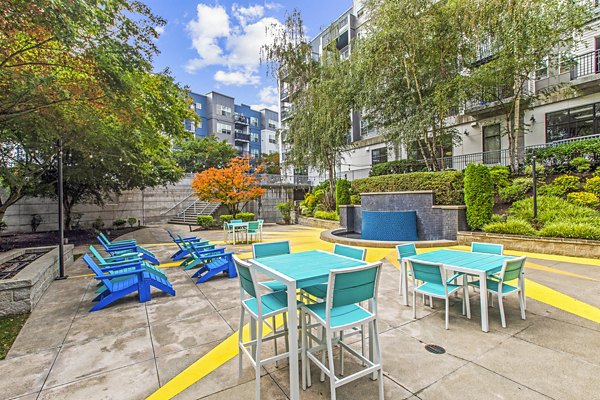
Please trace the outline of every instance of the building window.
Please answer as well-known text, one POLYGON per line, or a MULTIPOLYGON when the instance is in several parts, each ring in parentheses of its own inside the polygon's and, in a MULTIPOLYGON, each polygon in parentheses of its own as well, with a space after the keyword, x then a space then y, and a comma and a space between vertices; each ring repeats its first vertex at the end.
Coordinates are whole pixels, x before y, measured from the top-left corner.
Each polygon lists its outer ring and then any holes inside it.
POLYGON ((269 133, 268 137, 269 143, 274 144, 278 143, 276 142, 276 138, 275 133, 269 133))
POLYGON ((268 127, 271 129, 276 129, 277 127, 277 121, 276 121, 269 119, 268 122, 268 127))
POLYGON ((251 132, 251 141, 254 142, 259 142, 259 134, 255 132, 251 132))
POLYGON ((217 113, 222 116, 227 116, 227 117, 231 116, 232 111, 231 108, 220 104, 217 104, 217 113))
POLYGON ((258 124, 258 118, 254 117, 251 117, 251 125, 256 126, 257 128, 258 124))
POLYGON ((251 153, 252 157, 257 158, 259 157, 260 153, 259 149, 255 148, 251 148, 250 151, 250 155, 251 153))
POLYGON ((597 103, 563 110, 556 112, 546 114, 546 141, 550 142, 577 137, 592 135, 600 133, 600 103, 597 103))
POLYGON ((483 126, 483 151, 484 153, 483 158, 484 164, 496 164, 500 163, 501 157, 501 139, 500 124, 494 124, 496 125, 483 126))
POLYGON ((535 73, 536 79, 540 79, 547 78, 548 76, 548 69, 549 71, 548 64, 548 56, 545 56, 541 61, 537 68, 535 73))
POLYGON ((217 123, 217 130, 219 133, 226 134, 231 134, 231 125, 221 123, 217 123))
POLYGON ((377 149, 373 149, 371 153, 372 159, 372 165, 374 165, 388 161, 387 154, 387 147, 377 149))
POLYGON ((201 110, 202 108, 202 104, 200 103, 195 103, 195 107, 197 110, 201 110))

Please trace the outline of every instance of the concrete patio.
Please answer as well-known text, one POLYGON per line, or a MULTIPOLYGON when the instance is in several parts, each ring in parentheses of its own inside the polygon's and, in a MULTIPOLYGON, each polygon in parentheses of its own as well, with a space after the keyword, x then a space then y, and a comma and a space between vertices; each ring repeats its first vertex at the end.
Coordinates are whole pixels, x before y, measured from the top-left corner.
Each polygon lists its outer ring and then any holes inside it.
MULTIPOLYGON (((600 308, 600 265, 597 261, 538 255, 528 255, 527 280, 535 282, 527 303, 527 320, 520 320, 517 299, 511 297, 506 300, 507 328, 501 328, 498 308, 489 308, 491 331, 484 334, 480 328, 478 296, 471 296, 472 319, 461 316, 459 300, 451 307, 450 330, 444 330, 444 314, 441 302, 433 310, 418 301, 418 319, 413 321, 411 308, 402 305, 398 293, 398 274, 392 249, 369 249, 367 258, 385 258, 380 291, 380 328, 383 351, 386 399, 600 399, 600 323, 554 307, 581 309, 577 300, 588 304, 580 314, 600 308), (424 344, 436 344, 445 347, 446 354, 438 355, 425 351, 424 344)), ((239 321, 239 301, 238 280, 222 277, 197 286, 190 278, 191 273, 175 266, 164 269, 178 294, 174 298, 154 292, 151 302, 140 304, 133 295, 95 313, 88 313, 96 282, 85 275, 90 272, 79 258, 68 271, 69 279, 53 282, 23 328, 6 359, 0 362, 0 399, 144 399, 235 332, 239 321)), ((176 399, 253 399, 254 375, 246 360, 244 376, 239 380, 235 358, 219 367, 178 395, 176 399)), ((319 241, 319 229, 296 226, 267 226, 264 241, 290 239, 293 252, 317 248, 332 249, 332 244, 319 241)), ((264 370, 261 384, 263 399, 287 399, 289 382, 286 363, 282 362, 278 368, 273 365, 264 370)), ((127 236, 136 238, 140 244, 153 244, 150 248, 166 264, 176 247, 170 245, 167 233, 159 227, 140 230, 127 236)), ((377 383, 366 378, 338 389, 338 398, 377 399, 377 383)), ((317 371, 313 368, 313 386, 300 394, 302 399, 325 399, 329 397, 329 382, 319 383, 317 371)), ((249 257, 250 245, 242 244, 229 248, 244 257, 249 257)), ((196 232, 204 238, 222 241, 222 232, 196 232)), ((183 235, 187 226, 168 226, 183 235)), ((348 356, 348 371, 354 366, 348 356)))

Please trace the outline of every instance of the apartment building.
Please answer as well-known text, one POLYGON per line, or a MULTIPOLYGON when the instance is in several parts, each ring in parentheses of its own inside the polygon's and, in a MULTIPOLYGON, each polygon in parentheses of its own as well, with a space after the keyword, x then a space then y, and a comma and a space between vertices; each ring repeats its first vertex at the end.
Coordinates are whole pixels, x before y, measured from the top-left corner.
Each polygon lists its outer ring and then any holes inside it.
POLYGON ((258 158, 260 154, 279 151, 278 144, 273 144, 271 140, 276 142, 275 135, 278 125, 279 113, 268 109, 254 110, 249 105, 241 104, 235 104, 235 98, 214 91, 212 91, 204 95, 191 92, 190 95, 193 100, 192 108, 198 116, 198 122, 184 121, 185 130, 194 133, 195 137, 205 137, 209 135, 214 135, 220 140, 226 141, 236 148, 240 155, 248 155, 258 158))
MULTIPOLYGON (((589 23, 589 29, 578 46, 571 51, 573 61, 558 71, 542 66, 527 84, 526 90, 535 93, 559 84, 576 90, 562 90, 553 95, 538 101, 525 111, 524 120, 526 131, 519 140, 519 147, 542 146, 560 142, 600 137, 600 1, 590 1, 590 6, 595 8, 598 17, 589 23)), ((469 162, 509 165, 508 138, 501 133, 507 129, 498 104, 478 102, 474 100, 460 108, 447 122, 448 127, 455 128, 461 138, 443 148, 445 168, 464 169, 469 162)), ((338 176, 352 180, 368 176, 372 166, 378 163, 411 157, 415 152, 410 149, 397 148, 387 144, 376 129, 360 118, 360 113, 352 112, 352 128, 348 136, 354 147, 343 155, 343 159, 338 168, 338 176)), ((333 21, 337 37, 336 42, 343 57, 352 52, 352 39, 363 36, 367 20, 363 1, 355 0, 351 8, 333 21)), ((281 125, 284 129, 292 106, 289 99, 290 86, 285 82, 280 82, 281 125)), ((330 43, 329 32, 324 30, 312 40, 311 45, 315 57, 322 54, 323 44, 330 43)), ((309 172, 310 179, 316 181, 325 178, 314 172, 309 172)))

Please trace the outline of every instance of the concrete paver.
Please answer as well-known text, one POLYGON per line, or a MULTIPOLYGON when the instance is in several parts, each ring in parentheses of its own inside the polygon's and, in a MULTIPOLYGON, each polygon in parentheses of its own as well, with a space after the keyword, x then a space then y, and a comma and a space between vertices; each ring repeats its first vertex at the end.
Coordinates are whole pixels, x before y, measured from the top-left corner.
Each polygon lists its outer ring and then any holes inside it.
MULTIPOLYGON (((25 325, 6 359, 0 362, 0 398, 43 399, 142 399, 149 395, 232 335, 239 325, 239 289, 237 280, 221 276, 197 286, 191 276, 194 271, 184 271, 179 267, 163 268, 177 291, 175 298, 153 291, 151 301, 141 305, 133 294, 96 313, 88 313, 97 283, 87 276, 53 282, 25 325)), ((481 333, 478 295, 471 294, 472 320, 462 316, 460 299, 453 299, 450 314, 450 330, 445 330, 443 302, 436 301, 434 309, 423 306, 421 299, 417 298, 417 320, 412 320, 412 309, 402 305, 398 292, 398 270, 389 261, 395 258, 393 249, 369 249, 367 259, 385 258, 379 300, 379 325, 383 350, 386 399, 491 399, 598 398, 600 369, 600 324, 562 310, 538 300, 528 299, 527 320, 521 320, 515 296, 505 299, 508 328, 501 328, 498 307, 489 309, 491 332, 481 333), (429 354, 423 347, 428 343, 442 345, 447 352, 441 355, 429 354)), ((582 259, 529 259, 532 267, 526 269, 528 279, 592 305, 600 305, 600 266, 582 264, 582 259), (591 279, 563 274, 579 274, 591 279)), ((238 378, 237 361, 234 357, 179 394, 176 399, 254 399, 254 371, 245 359, 242 379, 238 378)), ((319 230, 305 227, 267 226, 264 241, 290 240, 294 251, 314 249, 332 250, 333 245, 319 240, 319 230)), ((287 361, 263 369, 261 383, 263 399, 287 399, 289 383, 287 361)), ((139 243, 158 244, 149 247, 164 264, 172 261, 168 258, 178 247, 169 245, 170 239, 161 227, 130 232, 127 237, 137 239, 139 243)), ((339 389, 338 399, 377 399, 377 382, 364 378, 339 389)), ((303 399, 324 399, 329 397, 329 382, 319 383, 317 367, 312 366, 313 386, 301 394, 303 399)), ((72 276, 90 274, 81 260, 77 260, 66 272, 72 276)), ((242 257, 251 257, 251 246, 243 244, 227 247, 242 257)), ((222 244, 222 232, 196 232, 196 235, 222 244)), ((346 359, 347 374, 359 365, 349 355, 346 359)), ((186 226, 169 226, 175 233, 190 235, 186 226)), ((359 348, 359 337, 355 335, 353 347, 359 348)), ((270 345, 265 347, 265 354, 273 350, 270 345)))

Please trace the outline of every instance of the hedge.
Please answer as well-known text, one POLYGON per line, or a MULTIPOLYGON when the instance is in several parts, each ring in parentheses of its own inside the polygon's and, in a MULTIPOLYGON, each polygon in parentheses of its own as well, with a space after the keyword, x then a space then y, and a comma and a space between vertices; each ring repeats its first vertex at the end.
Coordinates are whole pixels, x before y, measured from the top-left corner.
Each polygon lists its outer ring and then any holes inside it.
POLYGON ((350 204, 350 195, 351 185, 349 181, 344 179, 340 179, 336 181, 336 211, 339 212, 339 205, 346 205, 350 204))
POLYGON ((423 162, 418 162, 410 160, 394 160, 396 161, 391 161, 377 164, 373 166, 370 172, 370 176, 378 176, 396 174, 402 174, 412 172, 420 172, 425 170, 427 168, 423 162))
POLYGON ((531 156, 535 155, 538 161, 549 167, 555 172, 561 172, 576 171, 579 165, 573 165, 570 163, 574 158, 583 157, 588 160, 593 167, 600 165, 600 139, 591 139, 575 142, 562 144, 556 146, 533 150, 528 156, 527 164, 529 164, 531 156))
POLYGON ((332 212, 322 211, 317 211, 314 213, 314 217, 320 219, 328 220, 339 221, 339 214, 333 211, 332 212))
POLYGON ((465 170, 464 181, 464 195, 465 199, 467 223, 472 229, 480 229, 492 220, 494 201, 494 187, 491 178, 489 169, 485 165, 475 164, 469 164, 465 170))
POLYGON ((353 192, 358 193, 410 191, 427 190, 433 191, 435 195, 435 204, 440 205, 456 205, 463 204, 463 176, 461 172, 457 171, 442 171, 440 172, 415 172, 411 173, 377 176, 354 180, 352 183, 353 192))

